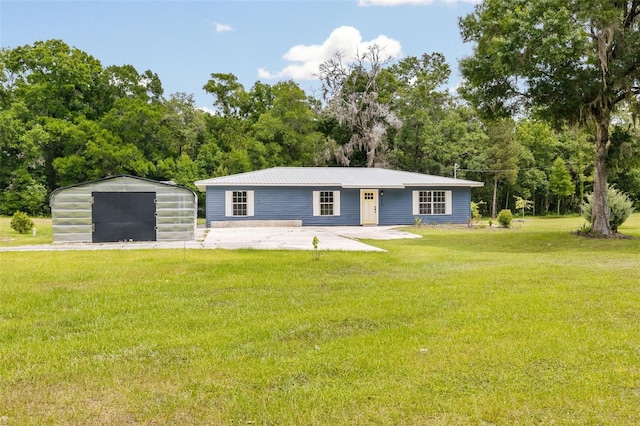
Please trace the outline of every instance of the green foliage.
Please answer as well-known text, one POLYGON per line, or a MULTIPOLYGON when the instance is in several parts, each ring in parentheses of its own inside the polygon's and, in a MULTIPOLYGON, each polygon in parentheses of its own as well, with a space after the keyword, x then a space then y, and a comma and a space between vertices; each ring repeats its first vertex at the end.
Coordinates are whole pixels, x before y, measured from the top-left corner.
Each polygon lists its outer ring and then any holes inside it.
MULTIPOLYGON (((336 152, 349 159, 351 167, 374 163, 392 168, 453 177, 455 163, 459 165, 456 177, 486 182, 486 186, 473 189, 474 199, 490 199, 495 183, 497 205, 507 205, 514 193, 536 202, 542 211, 548 207, 549 180, 544 170, 550 170, 555 157, 565 158, 580 194, 590 187, 593 171, 586 160, 593 158, 593 138, 580 128, 560 128, 557 134, 550 125, 532 117, 496 124, 481 121, 476 109, 459 101, 447 88, 451 69, 440 52, 409 57, 391 65, 378 56, 377 69, 370 69, 367 56, 384 52, 367 51, 357 64, 345 64, 342 75, 333 75, 335 83, 344 83, 331 106, 309 96, 291 80, 270 85, 257 82, 247 91, 233 74, 212 74, 204 89, 213 96, 214 114, 199 110, 191 94, 177 93, 165 99, 159 77, 150 70, 139 71, 130 65, 103 67, 97 59, 56 39, 0 51, 0 154, 0 214, 10 215, 19 209, 32 216, 48 214, 47 196, 56 188, 122 173, 162 180, 170 178, 190 187, 195 180, 277 166, 337 165, 336 152), (343 102, 356 108, 353 115, 347 107, 338 114, 332 108, 343 102)), ((632 108, 615 115, 617 124, 611 136, 610 181, 635 197, 640 191, 638 132, 630 125, 634 114, 632 108)), ((502 17, 506 21, 522 18, 512 14, 534 13, 527 9, 502 17)), ((498 46, 500 50, 510 51, 510 46, 498 46)), ((576 202, 566 208, 577 209, 576 202)))
POLYGON ((488 129, 488 139, 489 147, 487 151, 487 167, 494 172, 497 180, 512 183, 516 180, 519 170, 518 161, 522 152, 522 147, 515 137, 515 129, 513 121, 509 119, 492 122, 488 129))
POLYGON ((471 203, 471 207, 472 219, 477 220, 481 218, 481 214, 480 213, 478 204, 476 202, 472 201, 471 203))
POLYGON ((594 232, 590 224, 584 223, 584 225, 583 223, 579 229, 578 228, 577 234, 583 236, 597 236, 597 233, 594 232))
POLYGON ((511 211, 507 209, 503 209, 498 213, 497 218, 498 222, 501 226, 505 228, 509 228, 511 224, 513 217, 512 213, 511 211))
MULTIPOLYGON (((593 156, 594 176, 594 195, 598 200, 598 205, 606 205, 608 174, 608 165, 615 164, 620 157, 611 128, 615 112, 637 108, 634 82, 640 78, 640 68, 635 65, 640 53, 637 28, 640 22, 640 3, 627 1, 615 2, 572 0, 565 1, 553 0, 488 0, 478 4, 473 12, 459 20, 463 42, 473 43, 473 54, 459 62, 464 83, 460 90, 463 96, 486 117, 514 116, 529 112, 560 126, 567 123, 580 125, 589 122, 597 155, 593 156)), ((605 213, 598 210, 592 224, 599 233, 610 235, 605 213)), ((577 174, 582 185, 583 162, 575 161, 578 166, 577 174)), ((626 144, 625 148, 634 148, 632 144, 626 144)))
POLYGON ((533 206, 533 201, 524 199, 522 197, 518 196, 514 196, 515 200, 515 208, 522 211, 522 216, 524 217, 525 212, 523 211, 527 210, 530 210, 533 206))
POLYGON ((569 171, 563 159, 558 157, 554 161, 549 177, 549 190, 554 194, 558 196, 566 196, 570 195, 574 192, 574 188, 569 171))
POLYGON ((30 233, 33 228, 34 224, 32 220, 28 216, 25 212, 17 211, 13 215, 10 224, 11 228, 17 232, 21 234, 25 234, 30 233))
POLYGON ((19 168, 13 172, 6 183, 7 187, 4 191, 0 193, 0 214, 8 215, 16 211, 24 211, 32 215, 44 214, 47 210, 47 190, 44 185, 33 178, 27 169, 19 168))
MULTIPOLYGON (((630 217, 634 210, 633 203, 627 194, 620 191, 612 185, 608 185, 607 198, 610 211, 610 216, 609 218, 610 226, 613 232, 617 232, 618 228, 630 217)), ((585 196, 585 200, 582 205, 583 217, 590 225, 593 219, 592 215, 593 199, 593 193, 590 193, 585 196)))
POLYGON ((560 202, 561 198, 573 194, 575 190, 569 171, 564 160, 558 157, 554 162, 549 177, 549 190, 557 196, 557 214, 560 215, 560 202))
POLYGON ((560 150, 566 148, 558 139, 558 135, 549 124, 539 120, 523 119, 516 124, 516 139, 522 147, 522 153, 519 163, 521 170, 512 192, 519 194, 522 198, 531 201, 530 209, 534 211, 546 212, 548 205, 545 201, 548 194, 548 177, 545 171, 550 169, 560 150))
POLYGON ((517 178, 519 170, 518 162, 523 150, 519 143, 515 138, 515 131, 514 122, 508 119, 492 121, 488 129, 488 136, 489 146, 486 151, 486 167, 493 172, 493 186, 494 190, 492 200, 491 211, 492 217, 495 217, 497 206, 497 187, 500 182, 506 182, 512 185, 517 178))

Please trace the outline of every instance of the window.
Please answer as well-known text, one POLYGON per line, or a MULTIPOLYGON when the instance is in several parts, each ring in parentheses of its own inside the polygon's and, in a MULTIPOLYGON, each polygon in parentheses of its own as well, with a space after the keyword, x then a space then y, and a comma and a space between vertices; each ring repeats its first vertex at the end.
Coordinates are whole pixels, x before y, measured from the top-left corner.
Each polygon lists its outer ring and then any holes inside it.
POLYGON ((233 216, 247 216, 247 195, 246 191, 232 191, 232 208, 233 216))
POLYGON ((340 191, 313 191, 313 216, 340 216, 340 191))
POLYGON ((333 191, 320 191, 319 198, 320 196, 320 216, 333 216, 334 208, 334 200, 333 191))
POLYGON ((254 216, 254 191, 241 190, 239 191, 225 191, 225 216, 230 217, 254 216))
POLYGON ((451 214, 451 191, 438 190, 436 191, 413 191, 413 215, 440 215, 451 214))

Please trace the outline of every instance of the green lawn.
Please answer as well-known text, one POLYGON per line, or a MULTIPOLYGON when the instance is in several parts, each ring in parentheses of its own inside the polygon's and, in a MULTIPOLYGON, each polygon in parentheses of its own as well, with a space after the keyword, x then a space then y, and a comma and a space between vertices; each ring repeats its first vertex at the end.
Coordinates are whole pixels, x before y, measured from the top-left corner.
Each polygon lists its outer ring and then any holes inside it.
POLYGON ((369 241, 388 253, 322 252, 318 261, 311 252, 198 250, 37 252, 25 253, 0 252, 0 424, 255 424, 276 425, 569 424, 640 425, 640 215, 635 215, 619 230, 633 239, 583 239, 570 234, 584 222, 580 218, 527 219, 510 229, 411 229, 425 237, 417 240, 369 241))
POLYGON ((20 234, 10 227, 11 217, 0 217, 0 247, 23 245, 42 244, 49 244, 53 241, 51 219, 47 218, 32 218, 32 220, 36 229, 36 235, 34 236, 32 232, 25 234, 20 234))

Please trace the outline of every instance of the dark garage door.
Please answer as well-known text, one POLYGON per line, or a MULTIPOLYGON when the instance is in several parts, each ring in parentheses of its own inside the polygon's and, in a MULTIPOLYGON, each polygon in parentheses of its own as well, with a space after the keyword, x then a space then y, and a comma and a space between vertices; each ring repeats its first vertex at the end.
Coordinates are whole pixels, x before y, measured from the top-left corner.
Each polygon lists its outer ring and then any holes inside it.
POLYGON ((156 206, 155 202, 156 194, 152 192, 93 192, 92 220, 94 228, 92 241, 95 243, 100 242, 137 241, 156 241, 156 206))

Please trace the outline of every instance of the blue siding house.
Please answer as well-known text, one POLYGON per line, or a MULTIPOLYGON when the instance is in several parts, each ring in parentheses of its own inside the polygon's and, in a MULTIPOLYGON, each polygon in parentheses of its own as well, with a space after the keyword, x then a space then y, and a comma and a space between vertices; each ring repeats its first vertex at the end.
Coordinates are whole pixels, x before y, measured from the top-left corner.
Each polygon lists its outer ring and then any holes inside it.
POLYGON ((207 227, 248 225, 265 225, 281 223, 300 226, 357 225, 410 225, 419 217, 424 223, 468 223, 470 219, 471 188, 482 186, 482 182, 457 179, 378 168, 308 167, 276 167, 268 169, 203 180, 195 182, 196 188, 206 192, 206 217, 207 227))

